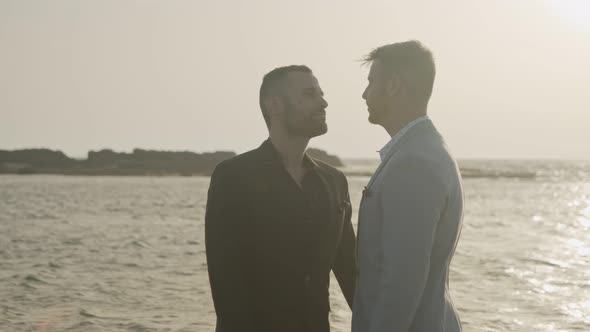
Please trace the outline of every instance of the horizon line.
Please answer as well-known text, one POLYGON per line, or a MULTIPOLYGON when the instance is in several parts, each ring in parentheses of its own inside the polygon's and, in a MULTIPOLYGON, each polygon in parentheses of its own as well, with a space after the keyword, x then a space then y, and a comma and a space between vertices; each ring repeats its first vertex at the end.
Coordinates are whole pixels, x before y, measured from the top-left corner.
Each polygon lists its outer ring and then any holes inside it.
MULTIPOLYGON (((23 150, 48 150, 62 152, 69 158, 74 159, 80 159, 87 158, 90 151, 95 152, 105 150, 110 150, 117 153, 132 153, 136 149, 149 151, 170 152, 177 153, 186 152, 200 154, 227 152, 235 153, 237 155, 242 154, 232 150, 210 150, 197 152, 197 151, 186 149, 168 149, 146 148, 136 147, 130 150, 118 150, 106 147, 94 150, 92 149, 88 150, 85 156, 73 154, 69 154, 60 149, 56 149, 44 147, 8 148, 0 147, 0 150, 9 151, 9 152, 23 150)), ((590 157, 582 158, 578 157, 574 158, 569 157, 535 156, 512 157, 486 156, 476 156, 464 157, 456 156, 457 161, 567 161, 590 162, 590 157)), ((318 149, 335 156, 342 160, 357 161, 379 161, 378 154, 374 157, 362 156, 351 156, 339 155, 328 151, 327 149, 313 146, 308 146, 308 148, 318 149)))

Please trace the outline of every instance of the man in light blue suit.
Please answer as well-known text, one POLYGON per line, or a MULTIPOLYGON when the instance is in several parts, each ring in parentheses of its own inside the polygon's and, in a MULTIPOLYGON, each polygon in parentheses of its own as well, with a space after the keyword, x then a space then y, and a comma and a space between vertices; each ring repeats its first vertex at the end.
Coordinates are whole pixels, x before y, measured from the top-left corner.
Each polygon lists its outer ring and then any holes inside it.
POLYGON ((427 108, 434 84, 435 68, 432 53, 417 41, 408 41, 375 48, 365 59, 371 66, 368 85, 363 95, 368 107, 369 122, 382 126, 392 138, 379 152, 382 162, 364 190, 359 212, 358 235, 358 282, 354 299, 352 325, 352 332, 451 332, 462 331, 458 314, 449 293, 449 268, 459 237, 462 222, 463 194, 459 170, 442 137, 427 115, 427 108))

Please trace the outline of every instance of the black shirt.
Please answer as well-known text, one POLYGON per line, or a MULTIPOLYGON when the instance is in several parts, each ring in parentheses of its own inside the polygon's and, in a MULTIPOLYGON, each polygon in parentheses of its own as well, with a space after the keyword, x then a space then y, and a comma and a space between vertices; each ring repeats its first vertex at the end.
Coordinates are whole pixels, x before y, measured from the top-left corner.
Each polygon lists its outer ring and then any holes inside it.
POLYGON ((351 215, 346 178, 336 168, 304 156, 305 175, 300 187, 285 168, 274 146, 267 140, 260 148, 238 156, 219 165, 212 176, 209 192, 205 225, 208 267, 214 303, 218 319, 218 331, 241 331, 329 332, 329 271, 333 270, 349 305, 351 305, 355 282, 355 236, 350 219, 351 215))

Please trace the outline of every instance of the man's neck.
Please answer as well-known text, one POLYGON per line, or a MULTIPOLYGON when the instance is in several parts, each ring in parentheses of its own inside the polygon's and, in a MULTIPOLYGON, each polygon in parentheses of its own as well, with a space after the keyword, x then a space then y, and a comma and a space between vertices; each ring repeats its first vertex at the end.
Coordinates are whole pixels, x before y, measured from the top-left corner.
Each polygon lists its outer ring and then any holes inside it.
POLYGON ((382 126, 388 133, 392 137, 398 133, 406 126, 413 121, 419 118, 427 115, 426 107, 415 107, 414 109, 403 111, 405 112, 395 112, 391 111, 389 114, 398 113, 394 116, 391 116, 382 126), (403 114, 403 116, 398 115, 397 114, 403 114))
POLYGON ((309 142, 309 138, 295 137, 289 135, 273 134, 271 131, 270 140, 271 142, 279 154, 284 165, 287 170, 292 170, 301 169, 303 166, 303 156, 309 142))

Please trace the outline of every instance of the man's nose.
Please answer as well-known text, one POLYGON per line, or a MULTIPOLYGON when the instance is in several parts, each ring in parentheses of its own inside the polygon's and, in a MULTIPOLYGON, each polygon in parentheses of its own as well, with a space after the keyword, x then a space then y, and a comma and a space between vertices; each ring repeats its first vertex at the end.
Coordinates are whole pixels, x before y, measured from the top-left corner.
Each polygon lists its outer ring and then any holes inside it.
POLYGON ((327 108, 328 107, 328 103, 325 98, 322 97, 321 99, 321 103, 323 108, 327 108))

